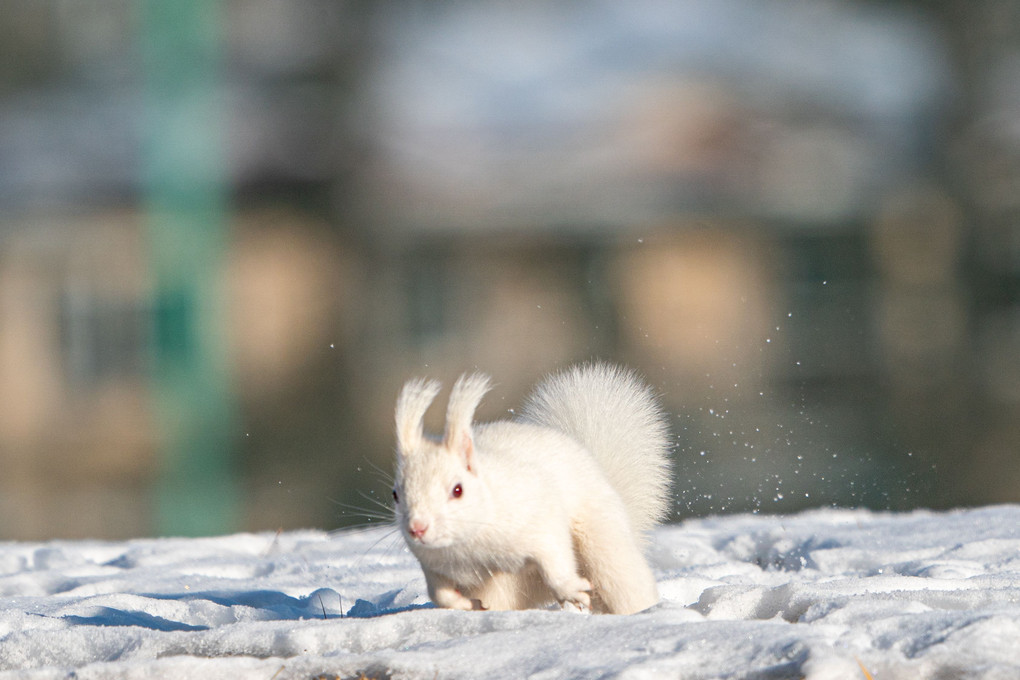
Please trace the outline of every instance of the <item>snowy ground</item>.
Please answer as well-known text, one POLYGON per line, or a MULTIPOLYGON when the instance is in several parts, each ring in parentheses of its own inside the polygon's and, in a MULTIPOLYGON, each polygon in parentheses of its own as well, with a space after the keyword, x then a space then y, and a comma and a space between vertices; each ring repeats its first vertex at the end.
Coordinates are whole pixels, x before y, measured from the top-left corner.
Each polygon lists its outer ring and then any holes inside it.
POLYGON ((659 530, 651 553, 664 601, 650 611, 629 617, 597 616, 563 611, 461 612, 432 609, 427 603, 421 573, 396 536, 381 530, 333 535, 315 532, 116 542, 0 543, 0 678, 302 678, 326 677, 417 678, 727 678, 894 679, 1020 678, 1020 506, 1001 506, 951 513, 873 514, 861 511, 817 511, 790 517, 740 516, 699 520, 659 530))

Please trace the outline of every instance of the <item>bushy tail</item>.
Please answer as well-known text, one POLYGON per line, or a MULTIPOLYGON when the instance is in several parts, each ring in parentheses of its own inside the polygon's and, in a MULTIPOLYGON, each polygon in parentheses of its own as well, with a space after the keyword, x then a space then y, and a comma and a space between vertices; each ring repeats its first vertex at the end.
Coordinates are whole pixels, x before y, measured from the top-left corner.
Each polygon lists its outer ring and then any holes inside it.
POLYGON ((521 415, 524 420, 560 430, 582 443, 596 458, 627 507, 633 528, 641 536, 669 514, 671 476, 669 431, 665 417, 651 389, 630 371, 610 364, 597 363, 576 366, 549 377, 539 383, 526 401, 521 415))

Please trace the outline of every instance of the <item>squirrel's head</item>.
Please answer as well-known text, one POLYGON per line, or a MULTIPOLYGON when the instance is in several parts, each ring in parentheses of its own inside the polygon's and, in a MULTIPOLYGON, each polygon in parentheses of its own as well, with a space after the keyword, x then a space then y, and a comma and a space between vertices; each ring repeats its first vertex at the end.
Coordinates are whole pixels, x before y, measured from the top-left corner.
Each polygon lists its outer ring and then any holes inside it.
POLYGON ((445 547, 467 538, 483 524, 484 518, 477 515, 484 501, 472 428, 473 413, 490 386, 488 377, 478 373, 462 375, 453 387, 447 408, 445 429, 441 440, 424 434, 423 417, 440 390, 439 382, 418 379, 406 382, 396 404, 397 466, 393 493, 396 519, 410 547, 445 547))

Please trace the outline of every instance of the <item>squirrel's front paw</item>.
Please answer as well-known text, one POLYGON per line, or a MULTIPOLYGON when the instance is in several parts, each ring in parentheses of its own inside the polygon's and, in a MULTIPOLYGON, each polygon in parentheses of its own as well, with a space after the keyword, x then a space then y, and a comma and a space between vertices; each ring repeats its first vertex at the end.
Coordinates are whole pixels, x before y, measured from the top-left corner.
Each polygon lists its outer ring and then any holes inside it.
POLYGON ((466 597, 456 589, 452 588, 439 588, 435 592, 432 598, 435 604, 441 608, 445 608, 465 610, 473 610, 477 601, 466 597))

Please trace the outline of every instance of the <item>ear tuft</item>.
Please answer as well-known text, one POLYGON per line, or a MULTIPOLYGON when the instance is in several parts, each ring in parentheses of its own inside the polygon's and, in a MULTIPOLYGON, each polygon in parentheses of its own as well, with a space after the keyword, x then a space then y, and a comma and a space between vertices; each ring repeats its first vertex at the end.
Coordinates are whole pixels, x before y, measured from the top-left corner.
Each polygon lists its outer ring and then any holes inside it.
POLYGON ((490 388, 490 381, 487 375, 479 373, 463 374, 455 384, 452 390, 447 409, 446 426, 443 443, 445 447, 465 457, 465 463, 470 470, 474 464, 473 454, 474 452, 472 430, 471 426, 475 411, 481 400, 490 388))
POLYGON ((418 378, 405 382, 397 401, 395 415, 398 446, 401 454, 405 455, 418 449, 424 440, 423 425, 423 417, 440 390, 440 382, 418 378))

